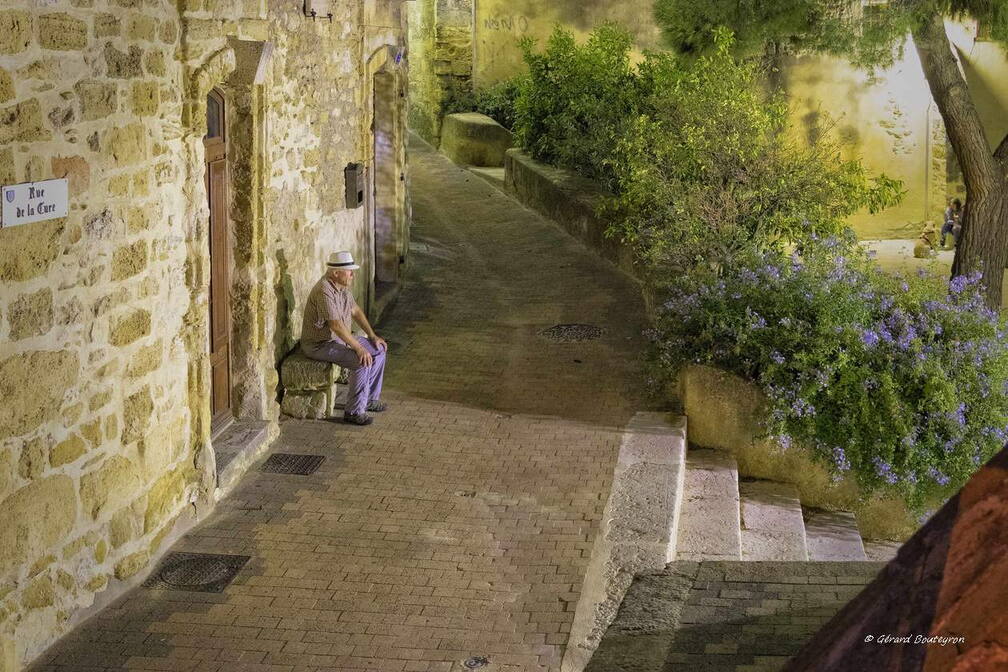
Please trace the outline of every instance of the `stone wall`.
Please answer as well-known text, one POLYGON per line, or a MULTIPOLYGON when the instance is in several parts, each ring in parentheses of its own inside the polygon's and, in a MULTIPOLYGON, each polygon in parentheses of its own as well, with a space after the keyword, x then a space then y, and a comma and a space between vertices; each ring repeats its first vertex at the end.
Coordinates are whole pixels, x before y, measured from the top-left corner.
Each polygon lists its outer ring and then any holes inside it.
POLYGON ((409 127, 427 141, 437 146, 438 142, 440 122, 441 84, 434 72, 434 61, 436 22, 436 13, 433 0, 418 0, 409 4, 409 34, 408 38, 409 50, 409 127))
MULTIPOLYGON (((405 22, 397 2, 334 0, 332 22, 305 18, 298 3, 264 0, 52 0, 30 9, 0 9, 0 183, 5 185, 64 176, 69 179, 70 211, 63 219, 0 229, 0 584, 0 670, 28 662, 81 617, 139 579, 174 536, 214 505, 216 478, 210 430, 208 336, 209 245, 203 146, 207 93, 215 86, 225 95, 229 146, 233 413, 237 418, 267 420, 277 434, 277 362, 299 336, 304 295, 323 271, 324 258, 334 249, 351 249, 362 262, 354 289, 361 306, 373 304, 372 204, 351 210, 345 206, 343 170, 349 162, 372 162, 372 78, 379 68, 399 83, 405 76, 393 53, 404 46, 405 22)), ((397 217, 398 247, 405 249, 405 216, 397 217)), ((393 209, 405 215, 405 194, 399 190, 393 209)), ((396 169, 405 174, 404 153, 396 152, 396 169)))
POLYGON ((409 117, 410 127, 434 146, 439 146, 441 119, 445 100, 452 88, 466 89, 472 86, 473 66, 473 0, 417 0, 411 4, 409 43, 410 57, 410 90, 409 117))

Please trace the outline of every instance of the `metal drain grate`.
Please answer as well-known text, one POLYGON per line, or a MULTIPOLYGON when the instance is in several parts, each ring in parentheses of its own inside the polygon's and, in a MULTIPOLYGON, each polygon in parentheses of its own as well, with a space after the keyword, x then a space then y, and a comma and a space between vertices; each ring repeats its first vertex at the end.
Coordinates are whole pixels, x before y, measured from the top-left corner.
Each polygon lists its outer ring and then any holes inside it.
POLYGON ((261 471, 269 473, 274 473, 294 475, 309 475, 315 473, 325 459, 325 456, 277 453, 270 456, 262 466, 261 471))
POLYGON ((487 666, 490 662, 488 658, 483 656, 473 656, 466 660, 463 664, 467 669, 478 669, 487 666))
POLYGON ((166 558, 159 569, 144 583, 144 587, 153 588, 219 593, 225 589, 250 558, 246 556, 188 553, 171 553, 166 558))
POLYGON ((606 329, 595 325, 587 324, 571 323, 573 324, 558 324, 542 330, 538 332, 539 336, 548 340, 561 343, 572 343, 598 339, 606 333, 606 329))

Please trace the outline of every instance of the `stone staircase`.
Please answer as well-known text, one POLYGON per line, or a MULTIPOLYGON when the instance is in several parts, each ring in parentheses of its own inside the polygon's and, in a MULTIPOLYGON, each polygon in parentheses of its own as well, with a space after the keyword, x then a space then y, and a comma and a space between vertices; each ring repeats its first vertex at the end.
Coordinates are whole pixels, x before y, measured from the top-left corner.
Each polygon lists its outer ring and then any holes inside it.
POLYGON ((684 489, 678 534, 676 559, 685 561, 738 560, 761 561, 822 561, 887 560, 895 555, 897 544, 885 542, 871 544, 872 556, 868 555, 853 513, 828 511, 802 506, 797 489, 793 484, 739 477, 736 459, 725 451, 689 447, 685 459, 684 489))
MULTIPOLYGON (((575 640, 585 650, 577 662, 572 654, 565 657, 562 672, 657 672, 674 669, 714 672, 779 672, 808 639, 878 574, 885 562, 895 556, 898 544, 890 542, 863 542, 853 513, 803 507, 795 484, 739 476, 737 459, 727 450, 698 448, 687 444, 666 454, 679 459, 678 510, 665 517, 673 521, 668 557, 675 559, 656 571, 639 565, 630 569, 635 579, 621 595, 618 611, 595 608, 608 615, 603 635, 575 640)), ((689 434, 685 417, 672 424, 682 428, 680 442, 689 434)))

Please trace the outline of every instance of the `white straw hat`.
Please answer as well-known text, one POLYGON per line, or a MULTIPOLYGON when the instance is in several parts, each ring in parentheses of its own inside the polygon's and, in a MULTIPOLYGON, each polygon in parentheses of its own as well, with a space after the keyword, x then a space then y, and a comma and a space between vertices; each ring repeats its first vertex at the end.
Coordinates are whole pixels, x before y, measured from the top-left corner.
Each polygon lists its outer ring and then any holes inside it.
POLYGON ((339 251, 341 252, 332 253, 326 265, 330 268, 341 270, 355 270, 360 268, 360 266, 354 262, 352 255, 349 251, 339 251))

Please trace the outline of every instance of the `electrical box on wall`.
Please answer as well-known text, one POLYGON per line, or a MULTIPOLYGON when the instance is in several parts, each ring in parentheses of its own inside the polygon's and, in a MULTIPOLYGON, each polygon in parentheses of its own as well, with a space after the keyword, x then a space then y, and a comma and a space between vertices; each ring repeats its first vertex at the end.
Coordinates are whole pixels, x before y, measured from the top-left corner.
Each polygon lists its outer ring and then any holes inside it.
POLYGON ((361 163, 349 163, 345 169, 346 205, 347 209, 353 209, 361 206, 364 202, 365 182, 365 166, 361 163))

